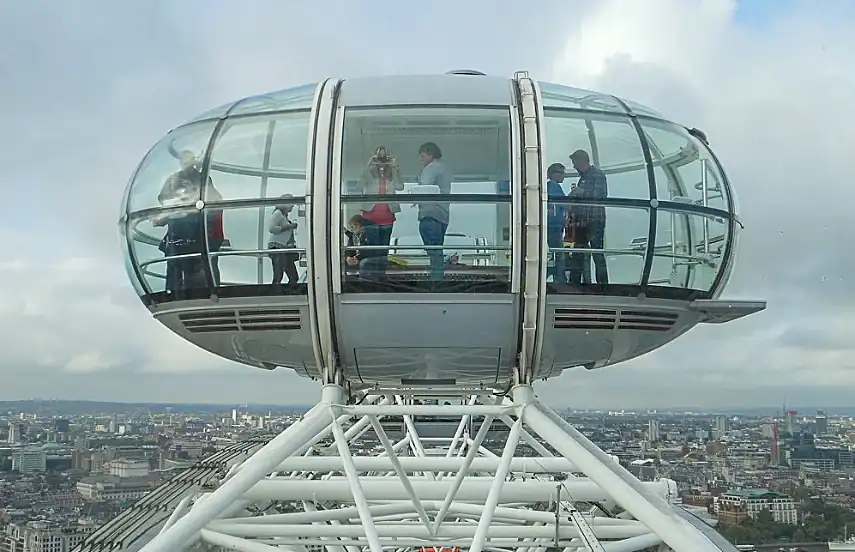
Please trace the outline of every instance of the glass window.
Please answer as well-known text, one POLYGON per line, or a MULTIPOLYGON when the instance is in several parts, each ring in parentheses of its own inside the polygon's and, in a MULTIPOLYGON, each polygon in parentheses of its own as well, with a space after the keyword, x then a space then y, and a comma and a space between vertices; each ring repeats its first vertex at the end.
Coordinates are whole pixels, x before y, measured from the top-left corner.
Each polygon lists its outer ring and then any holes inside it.
POLYGON ((122 251, 125 270, 132 285, 136 293, 141 297, 147 294, 146 293, 138 279, 133 266, 127 238, 127 229, 126 224, 123 220, 119 225, 120 245, 122 251))
POLYGON ((343 292, 369 291, 374 292, 509 292, 511 272, 511 202, 430 202, 422 196, 418 203, 401 203, 393 224, 386 226, 377 225, 366 219, 365 205, 352 203, 349 198, 343 198, 342 217, 346 227, 342 240, 343 292), (447 224, 426 215, 439 212, 448 213, 447 224))
POLYGON ((307 152, 310 128, 310 112, 303 111, 293 113, 228 120, 222 128, 213 149, 209 174, 213 186, 206 189, 206 202, 217 201, 221 199, 232 200, 280 197, 285 194, 302 198, 306 195, 308 186, 306 178, 307 152))
POLYGON ((649 281, 650 285, 655 286, 681 288, 709 292, 717 273, 723 268, 728 229, 728 220, 724 217, 710 217, 698 214, 661 209, 658 212, 655 254, 649 281))
POLYGON ((200 173, 201 165, 216 122, 202 122, 183 127, 173 131, 161 140, 148 154, 142 162, 132 184, 128 197, 128 209, 130 213, 151 208, 194 205, 202 197, 200 173))
POLYGON ((450 191, 442 193, 463 194, 510 194, 506 184, 510 179, 510 113, 508 109, 421 109, 348 110, 345 115, 341 174, 343 185, 342 194, 373 193, 371 189, 360 189, 359 182, 365 175, 370 161, 379 148, 383 148, 396 168, 396 173, 405 184, 402 193, 425 193, 424 187, 431 184, 419 183, 424 167, 420 149, 424 144, 433 143, 441 154, 441 163, 450 181, 450 191))
MULTIPOLYGON (((570 155, 580 149, 587 153, 588 161, 604 173, 608 184, 608 197, 646 199, 650 198, 649 182, 641 144, 638 135, 629 117, 605 114, 589 114, 563 110, 546 110, 544 124, 545 134, 544 167, 558 162, 566 166, 567 179, 579 180, 579 172, 574 168, 570 155)), ((571 187, 569 183, 564 185, 565 193, 569 193, 571 187)))
POLYGON ((345 114, 341 167, 342 224, 354 226, 354 231, 342 238, 345 291, 463 291, 508 292, 510 288, 511 207, 510 114, 509 109, 426 108, 410 109, 347 110, 345 114), (453 196, 443 201, 436 200, 437 195, 453 196), (388 195, 392 201, 378 201, 388 195))
POLYGON ((302 109, 308 110, 312 107, 317 84, 308 84, 297 87, 286 89, 246 98, 235 104, 231 109, 229 116, 233 116, 260 113, 268 113, 276 111, 302 109))
MULTIPOLYGON (((305 294, 307 290, 306 282, 307 266, 306 255, 309 239, 309 230, 303 198, 290 204, 270 205, 259 207, 212 209, 209 221, 216 220, 217 213, 221 213, 222 234, 226 241, 218 242, 209 228, 210 255, 215 279, 221 289, 231 287, 282 284, 276 287, 283 292, 305 294), (274 267, 277 275, 274 280, 274 267)), ((251 295, 266 294, 264 290, 246 290, 251 295)), ((240 295, 239 290, 232 290, 231 295, 240 295)))
POLYGON ((729 202, 723 177, 708 150, 682 127, 669 122, 639 119, 647 138, 658 179, 662 174, 666 179, 664 183, 657 182, 659 199, 703 205, 727 211, 729 202))
POLYGON ((194 117, 185 124, 190 124, 190 123, 212 119, 217 119, 225 116, 234 105, 241 100, 229 102, 208 110, 194 117))
POLYGON ((202 239, 202 213, 194 207, 145 217, 131 217, 127 227, 138 267, 152 293, 170 292, 177 298, 197 294, 207 288, 207 272, 202 262, 201 253, 205 243, 202 239))
POLYGON ((548 232, 547 241, 550 250, 547 262, 547 288, 550 293, 582 293, 600 288, 591 285, 608 284, 607 293, 635 295, 639 293, 650 221, 649 208, 608 207, 566 203, 568 224, 558 233, 548 232), (574 252, 575 248, 593 250, 586 252, 574 252))
POLYGON ((541 101, 544 108, 555 107, 559 108, 600 111, 625 114, 626 110, 611 96, 592 91, 554 84, 539 82, 541 94, 541 101))

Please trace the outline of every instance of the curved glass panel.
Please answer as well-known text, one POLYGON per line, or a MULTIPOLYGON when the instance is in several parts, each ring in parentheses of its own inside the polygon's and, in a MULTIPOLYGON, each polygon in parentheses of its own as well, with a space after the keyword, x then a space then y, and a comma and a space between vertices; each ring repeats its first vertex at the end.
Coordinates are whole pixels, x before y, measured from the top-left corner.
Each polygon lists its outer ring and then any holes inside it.
POLYGON ((119 225, 120 248, 122 253, 124 267, 128 277, 134 289, 138 296, 142 297, 146 295, 146 293, 138 279, 133 266, 127 238, 127 231, 126 224, 123 220, 119 225))
POLYGON ((649 281, 649 285, 656 286, 681 288, 709 292, 718 272, 725 268, 724 256, 728 235, 728 221, 726 217, 714 217, 660 208, 658 212, 655 254, 649 281))
POLYGON ((442 166, 445 179, 449 181, 449 190, 441 193, 462 194, 511 194, 507 187, 498 192, 497 182, 510 182, 510 109, 451 108, 403 109, 372 109, 346 110, 344 123, 341 174, 343 195, 373 193, 369 186, 360 187, 360 183, 371 184, 366 172, 380 167, 370 161, 380 147, 384 149, 399 182, 395 191, 406 193, 422 193, 419 188, 430 184, 420 181, 425 168, 421 147, 431 143, 440 157, 434 167, 442 166), (407 184, 400 189, 400 182, 407 184))
POLYGON ((682 127, 669 122, 638 119, 647 137, 657 177, 657 191, 660 199, 688 203, 701 206, 707 206, 727 211, 732 209, 729 206, 728 193, 724 179, 708 149, 682 127))
MULTIPOLYGON (((545 111, 544 126, 545 130, 543 160, 544 168, 556 163, 564 165, 567 179, 579 180, 580 175, 575 165, 584 168, 588 163, 601 170, 607 181, 607 197, 650 199, 649 182, 642 148, 636 131, 629 116, 602 114, 581 113, 572 111, 551 109, 545 111), (579 149, 587 153, 588 161, 582 164, 576 163, 569 157, 579 149)), ((564 192, 569 193, 572 187, 565 181, 564 192)))
POLYGON ((272 293, 307 294, 306 277, 307 268, 306 251, 309 240, 309 228, 303 198, 288 204, 222 209, 222 226, 228 241, 217 249, 216 242, 209 238, 210 256, 215 278, 220 287, 218 291, 221 295, 240 295, 239 290, 227 290, 228 287, 263 286, 267 288, 274 284, 276 289, 259 289, 245 288, 249 295, 264 295, 272 293))
POLYGON ((541 93, 541 101, 544 108, 552 107, 609 112, 626 114, 626 110, 611 96, 592 91, 543 82, 538 83, 541 93))
POLYGON ((138 268, 152 293, 165 292, 173 298, 178 299, 197 295, 207 288, 207 270, 203 263, 201 254, 204 246, 202 212, 194 208, 190 208, 139 218, 131 217, 128 226, 132 241, 131 242, 138 268))
POLYGON ((205 202, 279 197, 286 194, 302 198, 307 194, 306 170, 308 141, 310 132, 310 111, 301 111, 292 113, 272 115, 263 115, 226 121, 216 139, 210 159, 209 176, 214 186, 206 189, 205 202))
POLYGON ((241 101, 241 100, 229 102, 208 110, 194 117, 185 124, 212 119, 216 119, 224 117, 234 105, 241 101))
POLYGON ((193 124, 173 131, 161 140, 149 153, 140 165, 128 195, 128 212, 134 212, 150 208, 194 205, 201 197, 201 163, 204 158, 209 141, 217 123, 213 121, 193 124))
POLYGON ((227 115, 232 116, 288 110, 311 109, 317 85, 313 83, 246 98, 235 103, 227 115))
POLYGON ((579 203, 570 203, 565 199, 562 203, 556 202, 550 203, 551 208, 561 206, 567 209, 566 225, 548 232, 547 237, 549 252, 547 263, 547 292, 560 294, 571 293, 602 292, 618 295, 635 295, 639 293, 650 220, 649 208, 636 208, 586 205, 579 203))
POLYGON ((659 112, 653 109, 633 101, 624 98, 620 98, 634 114, 639 115, 651 117, 659 119, 666 119, 666 117, 659 112))
POLYGON ((365 219, 361 203, 352 202, 350 197, 343 198, 342 219, 345 224, 342 241, 343 292, 459 292, 506 293, 510 292, 511 266, 511 203, 484 200, 480 202, 432 201, 425 195, 408 197, 401 193, 401 208, 393 225, 377 225, 365 219), (423 214, 442 210, 449 214, 447 224, 423 214))

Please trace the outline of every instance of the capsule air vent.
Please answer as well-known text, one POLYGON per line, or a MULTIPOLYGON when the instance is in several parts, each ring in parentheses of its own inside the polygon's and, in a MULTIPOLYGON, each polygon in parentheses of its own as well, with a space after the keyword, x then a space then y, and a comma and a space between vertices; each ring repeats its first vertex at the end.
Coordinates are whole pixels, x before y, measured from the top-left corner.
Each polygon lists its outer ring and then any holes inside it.
POLYGON ((486 76, 486 74, 482 72, 475 70, 463 69, 461 70, 452 70, 447 72, 446 74, 453 75, 459 75, 480 76, 486 76))
POLYGON ((596 330, 662 331, 668 331, 674 326, 679 316, 677 313, 665 311, 645 310, 624 310, 584 308, 555 308, 553 327, 557 329, 596 330))
POLYGON ((666 331, 672 328, 675 324, 679 316, 677 313, 664 311, 621 310, 618 325, 618 330, 666 331))
POLYGON ((266 309, 252 309, 201 311, 180 314, 179 318, 186 329, 191 333, 205 333, 251 331, 278 331, 297 330, 301 329, 301 317, 299 309, 264 308, 266 309))
POLYGON ((569 308, 556 308, 554 316, 554 328, 559 329, 605 330, 613 330, 617 321, 617 311, 613 309, 569 308))

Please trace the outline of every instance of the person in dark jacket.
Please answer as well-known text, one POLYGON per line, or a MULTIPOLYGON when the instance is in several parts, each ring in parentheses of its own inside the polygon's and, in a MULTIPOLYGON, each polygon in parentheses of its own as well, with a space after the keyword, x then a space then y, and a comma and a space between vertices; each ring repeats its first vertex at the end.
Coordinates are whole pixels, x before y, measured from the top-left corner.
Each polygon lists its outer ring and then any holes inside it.
MULTIPOLYGON (((601 200, 608 198, 608 186, 605 174, 597 167, 591 164, 589 154, 583 150, 575 150, 570 157, 574 168, 580 175, 579 180, 568 195, 572 198, 601 200)), ((604 245, 606 221, 606 214, 604 206, 588 205, 578 205, 571 208, 571 218, 579 225, 583 232, 585 241, 581 243, 577 242, 576 247, 604 250, 604 245)), ((586 254, 585 269, 589 270, 591 256, 593 258, 597 284, 606 286, 609 282, 606 259, 604 253, 586 254)))

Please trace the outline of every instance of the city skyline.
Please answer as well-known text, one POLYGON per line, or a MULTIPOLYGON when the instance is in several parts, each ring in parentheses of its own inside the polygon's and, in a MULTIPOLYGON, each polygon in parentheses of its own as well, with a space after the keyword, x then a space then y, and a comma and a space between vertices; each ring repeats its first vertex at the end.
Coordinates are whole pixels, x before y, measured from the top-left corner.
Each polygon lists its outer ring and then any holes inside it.
POLYGON ((329 9, 307 11, 276 4, 237 13, 225 3, 55 6, 42 2, 9 5, 0 19, 0 48, 19 53, 0 62, 9 82, 0 93, 6 135, 0 152, 7 209, 0 225, 7 245, 0 254, 0 382, 0 400, 40 396, 89 399, 237 402, 314 401, 320 385, 286 371, 266 372, 225 362, 186 343, 153 320, 127 283, 115 229, 124 184, 146 151, 171 128, 211 107, 251 94, 315 81, 330 75, 352 76, 385 73, 439 73, 466 66, 504 77, 525 68, 538 79, 613 93, 649 105, 679 122, 704 129, 736 189, 745 226, 735 273, 725 297, 769 300, 768 311, 721 327, 699 327, 655 353, 600 371, 573 370, 535 389, 549 404, 584 408, 624 405, 629 409, 662 406, 728 407, 755 404, 848 404, 855 389, 855 346, 847 325, 855 300, 847 277, 855 266, 838 237, 851 235, 855 221, 848 212, 855 193, 846 185, 853 128, 855 81, 848 70, 855 48, 850 29, 855 9, 845 2, 756 2, 659 0, 635 6, 613 0, 596 3, 545 1, 540 6, 544 19, 565 21, 559 37, 541 30, 520 33, 520 22, 533 20, 527 6, 508 3, 491 13, 441 0, 434 9, 458 14, 447 22, 447 39, 437 43, 434 27, 411 12, 412 24, 400 25, 400 12, 392 7, 365 12, 343 2, 329 2, 329 9), (388 28, 383 40, 371 37, 356 46, 330 39, 358 26, 388 28), (468 20, 495 31, 474 44, 468 20), (282 21, 301 21, 300 29, 281 33, 282 21), (41 32, 33 34, 29 22, 37 20, 41 32))

